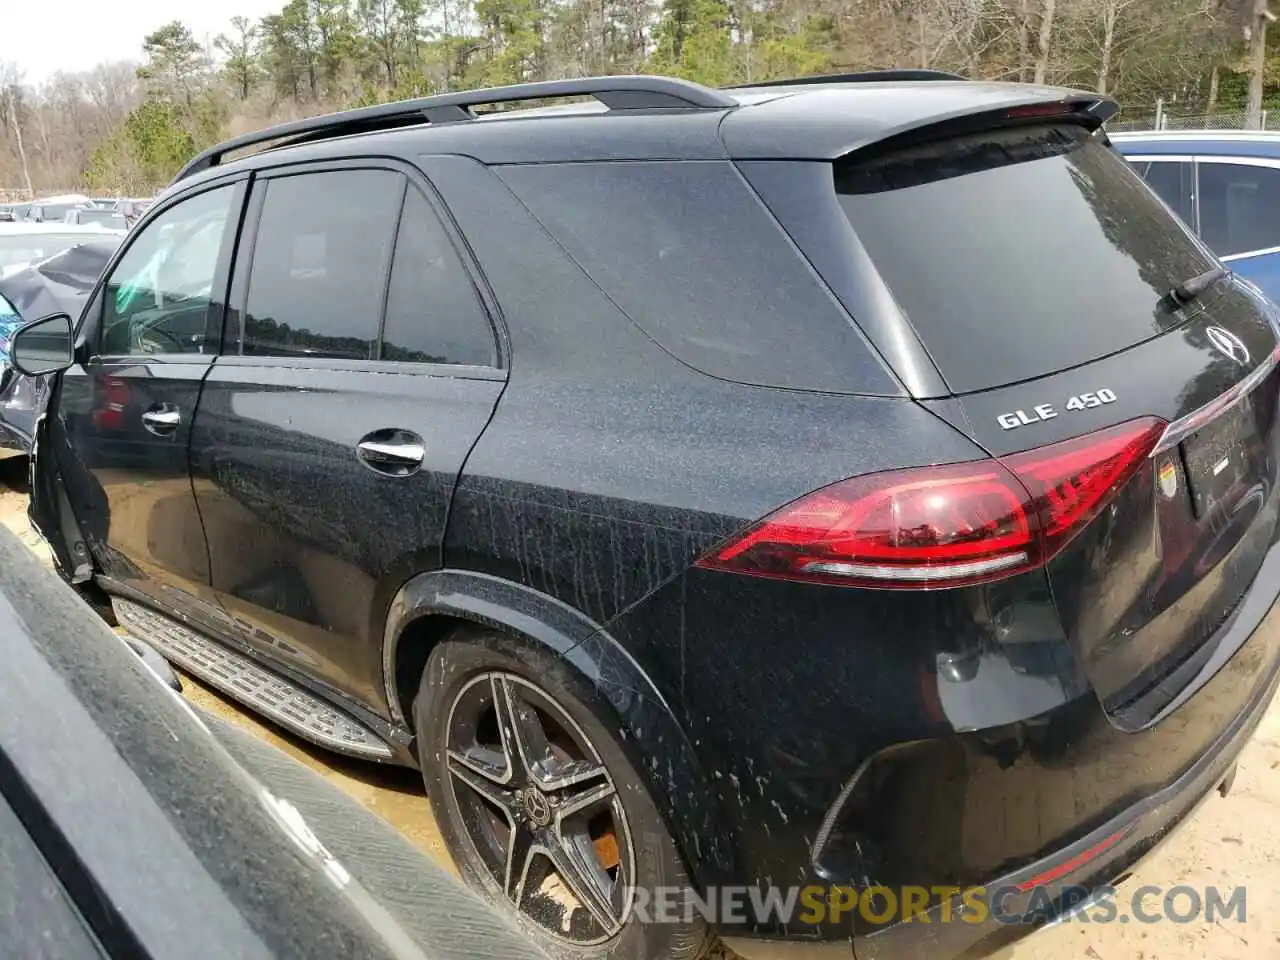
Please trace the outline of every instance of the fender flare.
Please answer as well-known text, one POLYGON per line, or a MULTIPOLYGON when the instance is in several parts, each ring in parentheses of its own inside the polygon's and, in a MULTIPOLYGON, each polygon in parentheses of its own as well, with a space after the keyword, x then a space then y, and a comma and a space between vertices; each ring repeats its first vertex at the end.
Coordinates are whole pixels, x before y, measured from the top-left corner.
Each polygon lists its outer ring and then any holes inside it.
POLYGON ((517 634, 562 658, 602 695, 620 726, 620 746, 629 754, 669 827, 695 882, 705 889, 732 875, 734 848, 717 807, 715 790, 676 715, 644 669, 605 629, 562 601, 521 584, 473 571, 446 569, 419 574, 402 586, 390 603, 384 635, 382 665, 386 695, 394 722, 409 726, 400 704, 395 665, 399 640, 413 622, 425 616, 442 615, 517 634))

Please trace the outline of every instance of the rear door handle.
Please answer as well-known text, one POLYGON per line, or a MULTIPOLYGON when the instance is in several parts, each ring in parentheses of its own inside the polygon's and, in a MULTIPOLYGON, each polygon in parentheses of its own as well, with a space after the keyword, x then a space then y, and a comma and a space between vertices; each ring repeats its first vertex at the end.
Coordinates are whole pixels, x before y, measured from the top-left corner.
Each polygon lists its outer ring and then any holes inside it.
POLYGON ((181 414, 177 407, 169 403, 160 403, 146 410, 141 416, 144 427, 154 435, 165 437, 171 436, 181 424, 181 414))
POLYGON ((409 431, 394 429, 384 429, 368 434, 356 445, 357 458, 368 467, 376 472, 397 477, 409 476, 420 469, 425 459, 426 449, 421 437, 409 431))

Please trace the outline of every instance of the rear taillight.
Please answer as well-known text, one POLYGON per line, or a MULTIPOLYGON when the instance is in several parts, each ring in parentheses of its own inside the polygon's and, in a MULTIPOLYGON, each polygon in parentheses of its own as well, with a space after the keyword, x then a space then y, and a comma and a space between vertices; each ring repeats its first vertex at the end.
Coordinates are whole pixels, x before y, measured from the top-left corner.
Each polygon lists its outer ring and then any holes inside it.
POLYGON ((882 588, 943 588, 998 579, 1042 565, 1079 533, 1142 466, 1166 424, 1155 418, 1143 418, 1082 437, 1002 458, 880 473, 837 482, 789 504, 697 561, 699 567, 770 577, 882 588))

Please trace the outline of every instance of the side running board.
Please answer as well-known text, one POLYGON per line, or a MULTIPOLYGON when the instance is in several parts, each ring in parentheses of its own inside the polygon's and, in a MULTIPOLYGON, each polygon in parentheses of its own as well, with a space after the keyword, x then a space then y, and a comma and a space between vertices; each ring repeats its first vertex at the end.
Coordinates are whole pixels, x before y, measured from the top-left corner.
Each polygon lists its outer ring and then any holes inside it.
POLYGON ((387 761, 392 759, 392 750, 380 737, 357 720, 293 682, 277 674, 248 657, 142 605, 117 597, 112 597, 112 604, 120 625, 140 640, 150 645, 175 665, 308 741, 326 749, 363 759, 387 761))

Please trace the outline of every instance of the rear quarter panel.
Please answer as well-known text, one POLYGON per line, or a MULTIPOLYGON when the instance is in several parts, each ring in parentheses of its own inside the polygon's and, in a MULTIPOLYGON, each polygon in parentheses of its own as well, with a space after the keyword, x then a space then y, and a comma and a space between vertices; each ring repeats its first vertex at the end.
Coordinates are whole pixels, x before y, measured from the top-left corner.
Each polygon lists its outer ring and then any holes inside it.
MULTIPOLYGON (((445 546, 445 567, 480 571, 530 587, 580 610, 600 631, 580 646, 599 650, 616 640, 679 720, 699 756, 704 784, 730 825, 769 820, 759 844, 785 844, 793 871, 806 866, 806 835, 839 788, 839 771, 865 742, 853 724, 896 695, 904 697, 900 713, 914 715, 919 702, 917 655, 934 637, 891 649, 909 622, 936 622, 944 632, 972 610, 941 597, 921 620, 919 602, 902 595, 885 617, 901 626, 863 642, 849 617, 871 616, 866 629, 875 634, 882 596, 790 586, 730 575, 689 572, 692 562, 715 543, 801 495, 848 476, 896 467, 974 459, 982 450, 920 405, 906 399, 841 396, 731 384, 694 372, 657 347, 570 261, 535 220, 477 164, 460 158, 426 158, 419 161, 444 195, 485 270, 510 328, 510 380, 491 422, 470 455, 454 496, 445 546), (812 758, 847 736, 853 738, 828 765, 812 766, 812 758), (791 774, 813 778, 819 789, 789 782, 791 774), (830 593, 845 595, 828 607, 830 593)), ((673 791, 665 745, 649 730, 630 725, 630 714, 619 718, 626 740, 669 814, 691 800, 673 791)), ((684 851, 699 878, 703 852, 691 840, 684 851)), ((1043 590, 1038 573, 1025 584, 1043 590)))

